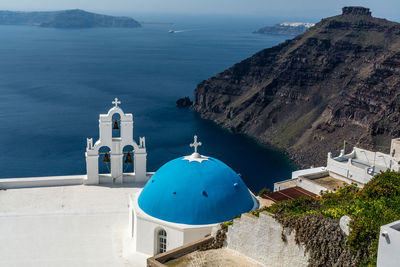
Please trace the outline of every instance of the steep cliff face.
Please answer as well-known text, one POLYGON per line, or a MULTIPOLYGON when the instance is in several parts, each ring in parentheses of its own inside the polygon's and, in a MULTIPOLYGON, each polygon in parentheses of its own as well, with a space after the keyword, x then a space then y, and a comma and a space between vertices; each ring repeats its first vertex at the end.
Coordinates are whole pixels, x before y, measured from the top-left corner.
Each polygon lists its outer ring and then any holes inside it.
POLYGON ((368 9, 357 7, 345 7, 342 15, 324 19, 302 35, 271 48, 263 50, 210 79, 204 81, 196 87, 194 108, 205 118, 212 119, 224 127, 236 132, 248 134, 263 143, 271 144, 289 152, 300 166, 325 164, 327 152, 339 149, 344 139, 352 144, 383 150, 389 147, 391 137, 400 136, 400 75, 400 24, 372 17, 368 9))

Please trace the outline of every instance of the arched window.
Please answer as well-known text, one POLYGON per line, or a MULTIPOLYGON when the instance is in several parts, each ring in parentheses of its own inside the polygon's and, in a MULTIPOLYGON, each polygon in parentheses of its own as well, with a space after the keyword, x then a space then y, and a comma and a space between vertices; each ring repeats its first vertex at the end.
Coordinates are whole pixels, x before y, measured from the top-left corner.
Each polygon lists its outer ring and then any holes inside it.
POLYGON ((121 137, 121 118, 120 114, 116 113, 112 115, 112 136, 113 138, 117 138, 121 137))
POLYGON ((157 253, 162 253, 166 251, 167 245, 167 234, 165 230, 163 229, 161 229, 158 231, 157 238, 158 243, 157 248, 157 253))
POLYGON ((130 145, 128 145, 123 148, 123 161, 122 165, 123 173, 133 173, 134 171, 134 166, 133 162, 134 156, 134 147, 130 145))
POLYGON ((98 151, 99 157, 98 162, 99 174, 111 173, 111 157, 110 148, 106 146, 101 146, 103 147, 99 148, 99 153, 98 151))

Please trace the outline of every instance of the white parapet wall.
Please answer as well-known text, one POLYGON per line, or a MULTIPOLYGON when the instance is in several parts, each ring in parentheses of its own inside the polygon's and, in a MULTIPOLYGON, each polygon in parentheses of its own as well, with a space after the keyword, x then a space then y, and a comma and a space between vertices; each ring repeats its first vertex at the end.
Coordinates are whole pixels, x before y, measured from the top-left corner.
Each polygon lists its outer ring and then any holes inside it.
POLYGON ((74 185, 78 185, 83 184, 84 179, 86 179, 86 175, 72 175, 70 176, 58 176, 40 177, 18 178, 10 178, 0 179, 0 189, 28 188, 35 187, 42 187, 59 186, 74 185))
MULTIPOLYGON (((37 177, 13 178, 4 178, 0 179, 0 189, 12 189, 21 188, 44 187, 61 186, 76 185, 80 185, 84 184, 87 179, 87 175, 70 175, 66 176, 59 176, 37 177)), ((146 180, 140 179, 136 179, 135 173, 123 174, 124 183, 135 184, 140 184, 142 187, 147 182, 154 173, 155 172, 146 172, 146 180)), ((106 175, 100 175, 101 180, 103 176, 107 177, 104 182, 105 183, 112 184, 111 175, 107 173, 106 175)))
MULTIPOLYGON (((278 191, 297 186, 300 186, 298 181, 300 176, 301 177, 307 175, 313 175, 326 174, 328 173, 326 167, 319 167, 315 168, 311 168, 307 169, 299 170, 292 172, 292 177, 293 178, 274 183, 274 192, 278 191)), ((320 192, 319 190, 317 194, 321 193, 320 192)))
POLYGON ((294 266, 299 267, 308 266, 309 255, 305 251, 304 246, 296 244, 294 230, 290 233, 283 231, 287 241, 282 241, 282 225, 274 219, 271 215, 266 212, 262 212, 258 217, 248 214, 243 214, 241 218, 235 219, 233 225, 229 226, 227 234, 227 247, 251 258, 254 260, 267 266, 275 267, 294 266))
POLYGON ((391 169, 395 164, 396 160, 388 154, 387 154, 380 152, 371 151, 364 149, 359 148, 354 146, 353 151, 355 152, 356 160, 359 161, 367 163, 368 165, 375 166, 379 168, 379 170, 386 171, 384 170, 391 169))
POLYGON ((345 161, 341 162, 334 158, 332 158, 331 153, 328 153, 327 168, 330 173, 334 173, 343 177, 350 180, 360 184, 367 184, 372 178, 374 176, 368 173, 368 165, 363 165, 359 163, 354 162, 351 158, 345 161))
POLYGON ((274 183, 274 192, 280 191, 285 189, 290 188, 297 186, 297 178, 293 178, 291 179, 290 179, 274 183))
POLYGON ((300 176, 308 175, 310 174, 314 174, 327 171, 326 170, 326 167, 315 167, 317 168, 312 168, 299 170, 292 172, 292 179, 295 179, 299 177, 300 176))
POLYGON ((378 250, 378 254, 377 267, 396 267, 400 266, 400 220, 399 220, 381 227, 380 232, 378 250))

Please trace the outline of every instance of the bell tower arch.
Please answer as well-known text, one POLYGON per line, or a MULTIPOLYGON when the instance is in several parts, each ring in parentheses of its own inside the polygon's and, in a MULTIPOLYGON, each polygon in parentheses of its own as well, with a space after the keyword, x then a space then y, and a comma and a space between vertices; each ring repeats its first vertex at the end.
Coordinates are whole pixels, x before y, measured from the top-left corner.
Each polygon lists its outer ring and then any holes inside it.
POLYGON ((112 183, 121 184, 125 182, 143 182, 147 181, 147 172, 146 168, 147 160, 147 155, 145 143, 145 137, 140 137, 139 146, 133 138, 133 118, 132 114, 124 113, 119 106, 121 103, 116 97, 113 102, 114 106, 109 110, 107 114, 100 114, 99 119, 99 139, 93 144, 93 138, 87 138, 87 145, 85 154, 86 158, 87 177, 84 184, 89 184, 112 183), (123 170, 123 163, 124 155, 123 148, 126 146, 133 146, 133 158, 134 172, 129 175, 124 175, 123 170), (107 160, 111 169, 109 174, 99 174, 99 149, 104 146, 109 147, 110 151, 107 160), (113 130, 118 129, 121 131, 119 137, 113 137, 113 130), (114 116, 116 113, 118 116, 114 116), (120 119, 115 119, 117 117, 120 119))

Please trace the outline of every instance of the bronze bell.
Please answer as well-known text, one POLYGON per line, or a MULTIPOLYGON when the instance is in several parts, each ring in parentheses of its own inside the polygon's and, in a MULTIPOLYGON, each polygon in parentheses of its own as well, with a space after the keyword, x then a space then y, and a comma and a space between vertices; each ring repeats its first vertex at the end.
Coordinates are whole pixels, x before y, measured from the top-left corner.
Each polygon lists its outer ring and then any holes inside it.
POLYGON ((111 162, 110 161, 109 153, 105 153, 103 160, 103 162, 107 163, 111 162))
POLYGON ((132 159, 131 152, 128 152, 125 160, 125 163, 132 163, 133 162, 132 159))
POLYGON ((114 123, 113 128, 114 130, 118 130, 119 128, 119 126, 117 120, 115 120, 114 123))

